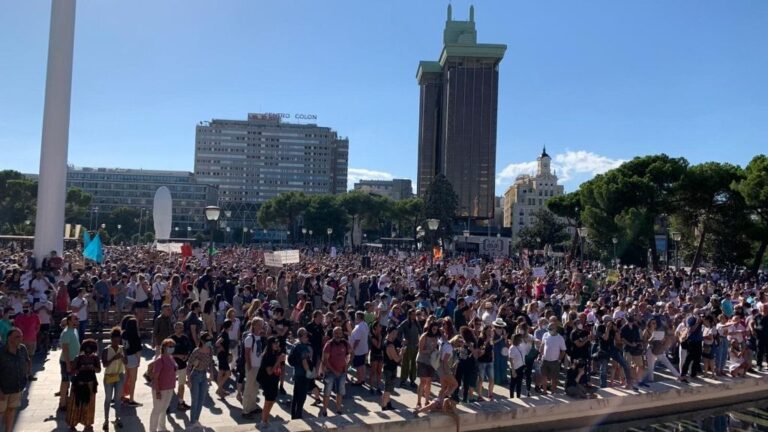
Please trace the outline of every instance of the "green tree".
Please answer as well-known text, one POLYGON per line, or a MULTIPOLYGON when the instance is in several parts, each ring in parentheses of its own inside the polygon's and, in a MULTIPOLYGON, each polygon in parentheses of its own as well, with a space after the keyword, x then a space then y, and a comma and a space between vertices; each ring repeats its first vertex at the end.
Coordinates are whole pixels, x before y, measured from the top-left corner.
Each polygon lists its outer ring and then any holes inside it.
POLYGON ((416 230, 423 217, 424 207, 424 201, 418 197, 415 197, 403 200, 394 203, 393 218, 397 225, 400 236, 405 236, 407 232, 409 238, 416 239, 416 230))
POLYGON ((618 237, 622 243, 621 256, 622 262, 645 265, 647 260, 647 252, 650 248, 654 267, 658 267, 658 255, 656 251, 655 236, 656 222, 661 215, 671 212, 675 207, 673 199, 676 189, 688 166, 688 162, 682 158, 671 158, 664 154, 636 158, 581 185, 580 191, 583 208, 581 215, 582 223, 589 228, 591 242, 600 250, 605 251, 604 259, 608 259, 608 251, 613 249, 612 237, 618 237))
MULTIPOLYGON (((118 207, 111 211, 104 220, 104 222, 110 230, 117 231, 117 224, 121 227, 119 231, 126 236, 131 237, 139 231, 139 219, 141 216, 139 209, 128 207, 118 207)), ((149 223, 146 227, 153 227, 149 223)), ((142 226, 145 221, 142 219, 142 226)))
POLYGON ((696 270, 704 257, 705 245, 709 235, 715 234, 719 241, 717 243, 724 245, 726 241, 743 236, 748 223, 745 216, 744 198, 736 191, 732 189, 731 185, 740 181, 743 177, 742 171, 739 167, 726 163, 708 162, 690 167, 685 173, 678 184, 675 211, 683 227, 697 227, 698 237, 691 265, 692 271, 696 270))
POLYGON ((566 230, 566 224, 551 212, 544 208, 540 208, 534 212, 534 224, 520 230, 517 245, 519 248, 542 249, 544 245, 557 246, 567 241, 569 236, 566 230))
POLYGON ((440 222, 438 230, 435 234, 436 238, 444 240, 451 237, 453 230, 453 222, 456 216, 458 208, 458 197, 449 181, 442 174, 438 174, 432 181, 426 191, 424 199, 424 225, 426 219, 438 219, 440 222))
POLYGON ((731 186, 742 195, 751 213, 749 216, 755 222, 755 236, 759 243, 751 267, 752 272, 756 272, 759 268, 768 246, 768 156, 764 155, 758 155, 751 160, 744 170, 744 178, 734 182, 731 186))
POLYGON ((314 232, 315 238, 320 239, 327 239, 327 229, 331 227, 332 231, 331 240, 336 241, 344 237, 348 221, 348 216, 346 211, 341 205, 338 198, 333 195, 312 195, 309 199, 309 203, 304 213, 304 224, 306 228, 314 232))
POLYGON ((0 171, 0 229, 3 233, 22 235, 29 235, 30 227, 34 224, 36 205, 37 183, 27 179, 19 172, 7 170, 9 171, 0 171), (29 220, 30 224, 25 223, 29 220))
POLYGON ((301 192, 288 192, 280 194, 264 203, 259 209, 257 217, 259 224, 263 227, 284 227, 291 230, 294 238, 296 238, 296 223, 299 217, 305 210, 310 202, 307 196, 301 192))
MULTIPOLYGON (((581 226, 580 208, 582 208, 580 191, 578 190, 573 192, 551 198, 546 202, 547 209, 555 215, 561 217, 567 227, 571 228, 574 233, 581 226)), ((571 238, 571 242, 568 255, 566 261, 566 265, 570 265, 570 262, 575 255, 579 238, 574 234, 571 238)))
POLYGON ((69 223, 75 225, 79 224, 84 226, 88 225, 90 213, 89 214, 92 197, 90 194, 78 188, 69 188, 67 191, 67 196, 65 210, 65 223, 69 223))

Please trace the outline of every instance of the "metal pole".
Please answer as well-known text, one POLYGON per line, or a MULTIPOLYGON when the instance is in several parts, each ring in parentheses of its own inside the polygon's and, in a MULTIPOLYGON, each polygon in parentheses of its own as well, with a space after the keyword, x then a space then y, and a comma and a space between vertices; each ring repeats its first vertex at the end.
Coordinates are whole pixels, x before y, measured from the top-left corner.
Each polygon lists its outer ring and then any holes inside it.
POLYGON ((215 221, 211 221, 210 224, 210 234, 209 249, 208 253, 209 261, 209 266, 210 268, 213 264, 212 259, 213 241, 214 231, 214 227, 215 221))

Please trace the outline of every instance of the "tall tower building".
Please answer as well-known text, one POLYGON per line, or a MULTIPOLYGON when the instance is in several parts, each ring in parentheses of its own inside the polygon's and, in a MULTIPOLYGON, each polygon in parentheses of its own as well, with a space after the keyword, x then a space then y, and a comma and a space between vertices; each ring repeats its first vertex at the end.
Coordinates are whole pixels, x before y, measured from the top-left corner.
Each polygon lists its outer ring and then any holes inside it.
POLYGON ((417 187, 418 195, 423 196, 433 178, 442 173, 451 183, 459 198, 458 216, 462 218, 487 219, 494 217, 495 171, 499 64, 506 50, 506 44, 478 44, 474 18, 474 8, 470 6, 469 21, 455 21, 452 17, 452 9, 449 4, 443 39, 444 44, 438 61, 420 61, 416 75, 420 88, 419 131, 417 187))

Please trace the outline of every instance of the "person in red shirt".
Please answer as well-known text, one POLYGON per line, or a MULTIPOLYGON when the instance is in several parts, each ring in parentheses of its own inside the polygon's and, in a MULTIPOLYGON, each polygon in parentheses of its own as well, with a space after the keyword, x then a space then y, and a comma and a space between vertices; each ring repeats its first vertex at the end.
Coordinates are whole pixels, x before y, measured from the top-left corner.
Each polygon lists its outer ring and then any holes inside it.
POLYGON ((333 338, 325 344, 322 354, 322 360, 320 368, 320 373, 324 381, 324 392, 323 407, 319 415, 321 418, 327 416, 327 409, 329 404, 331 393, 335 388, 336 394, 336 398, 337 414, 341 415, 343 410, 342 401, 345 391, 346 368, 350 361, 351 347, 346 339, 343 339, 343 331, 341 327, 334 327, 332 334, 333 338))
MULTIPOLYGON (((22 332, 23 336, 22 343, 27 349, 27 350, 31 365, 31 358, 35 355, 38 335, 41 325, 40 320, 37 314, 33 313, 29 303, 25 302, 23 305, 22 313, 14 318, 14 326, 18 327, 22 332)), ((31 382, 37 379, 31 375, 31 367, 28 371, 28 378, 31 382)))

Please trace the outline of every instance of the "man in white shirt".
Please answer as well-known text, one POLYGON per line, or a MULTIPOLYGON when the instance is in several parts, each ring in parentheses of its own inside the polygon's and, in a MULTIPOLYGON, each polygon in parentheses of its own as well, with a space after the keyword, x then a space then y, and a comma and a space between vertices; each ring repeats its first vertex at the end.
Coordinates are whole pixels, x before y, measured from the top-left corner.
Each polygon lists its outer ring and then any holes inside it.
POLYGON ((49 299, 51 292, 49 289, 44 292, 44 297, 39 301, 35 303, 33 309, 37 314, 41 325, 39 335, 40 333, 40 346, 43 351, 46 352, 50 349, 50 328, 53 308, 53 304, 49 299))
POLYGON ((78 295, 70 303, 71 310, 76 313, 79 321, 78 334, 80 340, 84 340, 84 334, 88 324, 88 301, 85 297, 85 288, 81 287, 78 291, 78 295))
MULTIPOLYGON (((542 350, 540 355, 542 360, 541 371, 545 379, 549 380, 551 392, 554 394, 557 387, 557 381, 560 370, 561 362, 566 352, 566 347, 564 338, 557 332, 558 328, 556 323, 550 323, 547 334, 542 337, 542 350)), ((546 387, 543 392, 546 393, 546 387)))
POLYGON ((257 404, 259 385, 256 378, 261 364, 264 349, 264 345, 262 335, 264 331, 264 320, 258 317, 251 320, 251 325, 249 334, 243 340, 244 347, 245 367, 246 379, 243 391, 242 410, 244 418, 251 418, 262 411, 257 404))
POLYGON ((44 292, 51 287, 50 282, 44 278, 41 270, 37 270, 35 274, 35 278, 31 281, 30 286, 30 293, 35 302, 45 298, 44 292))
POLYGON ((350 336, 350 342, 352 346, 354 355, 352 365, 356 370, 356 382, 350 385, 359 386, 364 385, 365 379, 366 359, 369 349, 368 344, 369 328, 364 319, 364 312, 358 310, 355 314, 355 326, 350 336))

